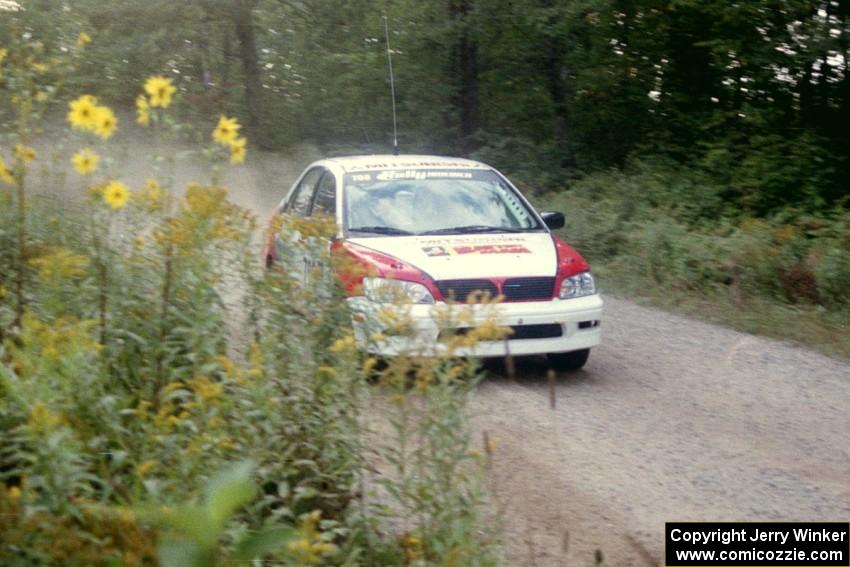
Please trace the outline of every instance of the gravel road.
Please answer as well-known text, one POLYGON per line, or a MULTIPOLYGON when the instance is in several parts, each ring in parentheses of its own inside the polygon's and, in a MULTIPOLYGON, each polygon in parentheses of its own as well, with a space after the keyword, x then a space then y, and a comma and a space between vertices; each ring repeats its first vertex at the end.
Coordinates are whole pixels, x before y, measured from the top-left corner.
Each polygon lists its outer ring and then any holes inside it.
POLYGON ((848 521, 850 509, 850 365, 798 347, 677 316, 608 297, 602 342, 581 372, 560 376, 554 387, 556 406, 552 411, 544 359, 519 359, 515 379, 509 379, 500 363, 488 365, 489 377, 481 384, 471 406, 476 435, 499 439, 488 479, 506 532, 510 566, 593 566, 596 549, 602 550, 605 565, 662 565, 664 521, 811 520, 848 521))

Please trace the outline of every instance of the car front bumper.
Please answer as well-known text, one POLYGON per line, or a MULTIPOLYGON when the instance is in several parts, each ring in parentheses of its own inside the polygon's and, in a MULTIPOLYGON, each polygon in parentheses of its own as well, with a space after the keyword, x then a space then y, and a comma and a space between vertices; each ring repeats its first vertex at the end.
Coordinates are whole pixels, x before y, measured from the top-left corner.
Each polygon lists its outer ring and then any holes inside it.
POLYGON ((462 346, 452 351, 456 356, 502 357, 509 353, 513 355, 530 355, 572 351, 590 348, 600 343, 603 302, 599 294, 566 300, 556 299, 545 301, 498 303, 490 305, 409 305, 401 306, 376 304, 363 297, 355 297, 347 299, 354 315, 352 322, 358 349, 382 356, 396 356, 401 354, 434 355, 446 350, 445 336, 490 322, 500 326, 512 327, 524 335, 540 335, 540 338, 510 338, 499 340, 481 340, 471 347, 462 346), (393 331, 398 327, 404 327, 404 332, 393 331), (559 337, 551 331, 560 329, 559 337))

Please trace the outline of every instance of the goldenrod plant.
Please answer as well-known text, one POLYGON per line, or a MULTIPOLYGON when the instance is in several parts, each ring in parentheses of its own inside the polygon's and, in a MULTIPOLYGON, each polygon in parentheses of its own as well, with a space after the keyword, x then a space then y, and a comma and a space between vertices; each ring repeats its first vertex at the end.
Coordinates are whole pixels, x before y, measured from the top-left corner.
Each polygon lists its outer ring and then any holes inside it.
MULTIPOLYGON (((3 47, 0 97, 9 97, 18 114, 0 133, 0 443, 0 563, 14 567, 34 565, 103 566, 215 566, 241 559, 279 565, 496 565, 495 536, 482 527, 484 457, 470 445, 464 405, 480 377, 474 362, 460 357, 478 340, 504 336, 491 324, 386 362, 358 350, 340 273, 358 269, 328 251, 333 219, 278 224, 282 270, 262 270, 253 251, 257 225, 253 214, 231 202, 219 172, 244 162, 248 143, 237 116, 222 113, 199 126, 200 153, 211 159, 208 178, 177 187, 174 182, 175 157, 161 148, 162 141, 188 129, 174 117, 183 95, 176 81, 156 73, 129 90, 136 120, 126 120, 118 104, 91 90, 69 92, 62 79, 75 59, 97 45, 96 34, 83 30, 68 39, 64 60, 43 54, 37 43, 3 47), (143 175, 120 171, 115 158, 124 129, 151 138, 154 156, 137 156, 143 175), (48 102, 61 113, 68 143, 56 144, 38 132, 48 102), (376 437, 375 418, 387 418, 390 434, 376 437)), ((368 340, 408 332, 403 306, 390 304, 378 313, 381 325, 368 340)), ((491 309, 490 301, 477 306, 453 305, 444 314, 447 327, 471 326, 470 309, 491 309)))

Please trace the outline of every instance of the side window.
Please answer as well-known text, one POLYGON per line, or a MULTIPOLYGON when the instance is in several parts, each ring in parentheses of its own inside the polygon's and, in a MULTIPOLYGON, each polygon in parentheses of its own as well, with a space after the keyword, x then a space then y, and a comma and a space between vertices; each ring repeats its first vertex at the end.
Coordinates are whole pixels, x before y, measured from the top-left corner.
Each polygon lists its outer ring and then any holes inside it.
POLYGON ((321 179, 318 185, 313 206, 313 213, 319 213, 327 215, 335 215, 336 193, 336 176, 331 172, 327 170, 321 179))
POLYGON ((305 216, 309 213, 311 204, 316 186, 323 171, 321 167, 316 167, 307 173, 297 187, 295 192, 290 200, 285 210, 290 213, 301 216, 305 216))

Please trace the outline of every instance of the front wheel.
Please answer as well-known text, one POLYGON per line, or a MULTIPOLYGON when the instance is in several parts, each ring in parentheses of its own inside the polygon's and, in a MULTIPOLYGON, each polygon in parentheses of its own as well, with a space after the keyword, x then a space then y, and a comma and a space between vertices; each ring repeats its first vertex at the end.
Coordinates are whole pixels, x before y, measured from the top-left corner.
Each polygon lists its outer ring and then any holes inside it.
POLYGON ((568 352, 552 353, 547 354, 548 361, 552 368, 558 371, 575 371, 581 369, 587 361, 590 353, 590 348, 568 352))

